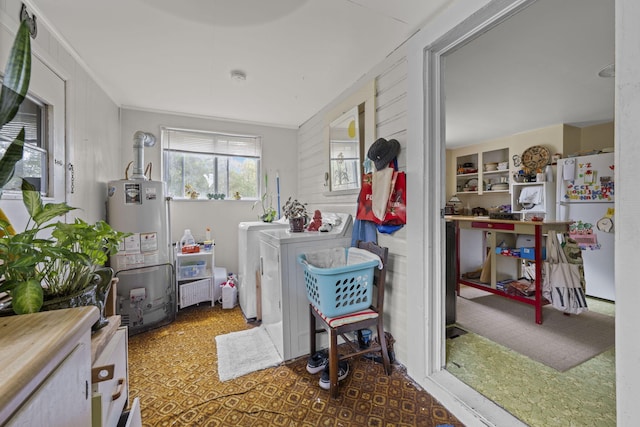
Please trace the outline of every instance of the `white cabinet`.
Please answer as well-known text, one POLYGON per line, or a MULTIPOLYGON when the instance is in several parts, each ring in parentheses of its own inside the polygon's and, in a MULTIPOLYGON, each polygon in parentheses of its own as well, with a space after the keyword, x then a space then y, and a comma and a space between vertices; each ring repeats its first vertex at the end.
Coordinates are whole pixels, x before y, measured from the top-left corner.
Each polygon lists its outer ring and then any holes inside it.
POLYGON ((93 364, 92 377, 92 427, 116 427, 128 400, 128 357, 127 352, 128 344, 126 327, 121 327, 116 331, 93 364))
POLYGON ((478 193, 479 174, 478 163, 478 153, 473 153, 471 154, 462 155, 456 157, 456 163, 457 167, 456 172, 456 192, 474 193, 478 193))
POLYGON ((99 310, 93 306, 61 310, 55 310, 24 315, 3 317, 0 326, 0 344, 3 366, 0 377, 0 426, 41 426, 62 427, 91 425, 91 404, 90 393, 91 371, 91 325, 99 319, 99 310))
POLYGON ((510 170, 509 169, 509 148, 498 149, 482 152, 482 180, 483 184, 482 193, 507 193, 509 189, 510 170))
POLYGON ((183 308, 206 301, 211 301, 212 307, 215 303, 214 280, 214 248, 209 251, 203 251, 196 253, 189 253, 185 254, 177 252, 175 257, 176 283, 178 295, 178 304, 179 308, 183 308))
MULTIPOLYGON (((139 398, 135 398, 133 402, 130 410, 124 419, 124 427, 142 427, 141 411, 140 406, 139 398)), ((123 421, 121 418, 121 423, 123 421)))
POLYGON ((548 221, 555 220, 556 200, 555 184, 552 182, 526 182, 522 183, 512 183, 511 194, 511 198, 512 212, 520 214, 523 220, 533 216, 541 217, 548 221))
POLYGON ((455 155, 456 166, 455 177, 456 193, 473 194, 502 193, 508 193, 509 189, 509 148, 499 148, 493 150, 470 152, 461 151, 455 155))
POLYGON ((88 382, 90 378, 90 347, 87 343, 78 345, 56 368, 27 401, 23 403, 19 410, 8 422, 5 426, 48 426, 52 427, 85 426, 90 425, 91 417, 91 405, 88 396, 88 382))

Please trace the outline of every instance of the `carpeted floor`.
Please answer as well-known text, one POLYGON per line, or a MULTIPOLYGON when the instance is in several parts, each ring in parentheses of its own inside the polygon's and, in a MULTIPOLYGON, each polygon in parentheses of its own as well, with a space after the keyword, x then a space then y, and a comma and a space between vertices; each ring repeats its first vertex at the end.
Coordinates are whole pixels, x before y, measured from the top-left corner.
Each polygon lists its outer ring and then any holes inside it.
POLYGON ((534 307, 496 295, 489 295, 471 299, 458 298, 458 314, 456 322, 462 329, 473 332, 557 370, 563 372, 584 362, 613 347, 615 342, 615 318, 590 311, 575 315, 567 316, 549 305, 543 307, 543 322, 540 326, 534 322, 534 307))
POLYGON ((143 426, 292 426, 308 427, 325 426, 435 426, 447 424, 462 426, 458 420, 410 379, 400 365, 394 365, 392 376, 385 375, 381 365, 366 359, 354 360, 351 365, 351 374, 341 383, 339 399, 330 399, 329 392, 319 388, 317 375, 306 373, 306 357, 224 382, 218 380, 215 336, 249 328, 245 322, 239 309, 228 310, 204 305, 191 307, 179 312, 175 322, 167 326, 130 337, 129 350, 130 400, 140 397, 143 426))
MULTIPOLYGON (((616 423, 615 368, 615 349, 611 348, 583 363, 564 372, 559 372, 510 349, 474 333, 468 333, 446 341, 447 360, 446 369, 458 378, 532 427, 581 426, 614 427, 616 423)), ((614 317, 615 304, 588 298, 589 310, 614 317)), ((468 297, 481 297, 487 293, 467 294, 468 297)))

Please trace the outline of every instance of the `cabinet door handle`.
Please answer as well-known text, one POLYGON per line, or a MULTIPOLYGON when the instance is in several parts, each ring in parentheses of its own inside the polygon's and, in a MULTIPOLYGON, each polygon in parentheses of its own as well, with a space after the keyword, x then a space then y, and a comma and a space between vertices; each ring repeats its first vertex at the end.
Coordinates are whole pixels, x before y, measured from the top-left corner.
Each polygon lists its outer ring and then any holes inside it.
POLYGON ((118 400, 117 399, 121 396, 124 385, 125 379, 123 378, 119 378, 117 383, 117 387, 116 391, 112 396, 112 401, 118 400))

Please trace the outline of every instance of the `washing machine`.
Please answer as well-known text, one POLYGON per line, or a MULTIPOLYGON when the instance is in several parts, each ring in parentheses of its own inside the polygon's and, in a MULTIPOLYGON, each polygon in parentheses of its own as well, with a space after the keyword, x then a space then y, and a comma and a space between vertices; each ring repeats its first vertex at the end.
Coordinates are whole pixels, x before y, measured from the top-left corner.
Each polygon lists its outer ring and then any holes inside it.
POLYGON ((253 222, 240 222, 238 229, 238 299, 241 310, 247 322, 251 322, 259 320, 259 314, 257 308, 257 302, 259 298, 258 290, 256 286, 256 272, 259 272, 260 257, 259 238, 258 233, 263 230, 289 228, 288 222, 279 221, 268 223, 260 221, 253 222))
POLYGON ((328 217, 338 219, 330 232, 306 231, 294 234, 287 229, 264 230, 260 232, 260 265, 261 279, 262 325, 266 330, 283 360, 292 359, 309 354, 309 305, 304 280, 303 268, 297 261, 298 255, 319 250, 338 247, 349 247, 351 243, 352 227, 353 221, 351 215, 345 214, 323 214, 323 218, 328 217))

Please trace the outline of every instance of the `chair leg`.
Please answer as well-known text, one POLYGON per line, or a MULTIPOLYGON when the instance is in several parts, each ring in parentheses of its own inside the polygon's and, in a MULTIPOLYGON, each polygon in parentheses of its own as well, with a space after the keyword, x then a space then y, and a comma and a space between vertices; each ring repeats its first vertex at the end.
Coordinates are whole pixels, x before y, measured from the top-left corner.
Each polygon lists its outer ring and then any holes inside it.
POLYGON ((330 337, 329 348, 329 360, 330 394, 332 398, 338 398, 338 377, 339 363, 337 343, 337 333, 332 328, 329 333, 330 337))
POLYGON ((309 322, 310 328, 309 332, 310 340, 310 356, 313 356, 316 352, 316 324, 315 317, 313 313, 313 309, 311 305, 309 305, 309 322))
POLYGON ((391 366, 388 351, 386 339, 384 332, 384 328, 382 322, 379 322, 377 326, 378 339, 381 346, 381 353, 383 361, 383 364, 386 374, 389 375, 391 374, 391 366))

